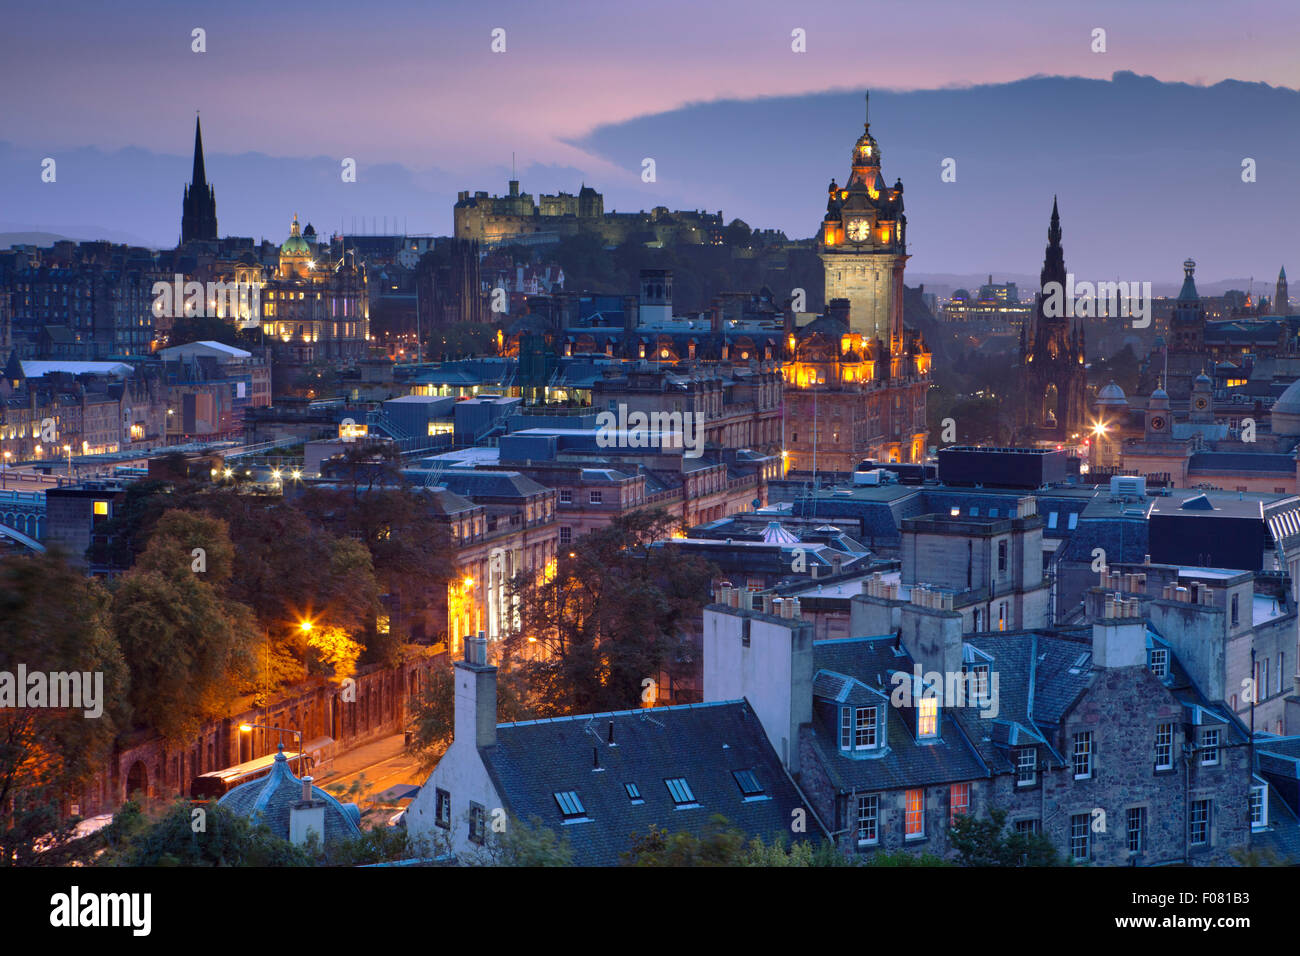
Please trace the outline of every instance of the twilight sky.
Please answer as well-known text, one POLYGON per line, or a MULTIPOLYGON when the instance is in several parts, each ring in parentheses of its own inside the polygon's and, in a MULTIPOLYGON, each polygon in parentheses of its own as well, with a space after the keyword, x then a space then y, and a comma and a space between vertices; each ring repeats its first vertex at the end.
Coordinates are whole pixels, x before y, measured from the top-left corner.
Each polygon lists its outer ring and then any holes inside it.
POLYGON ((848 150, 860 129, 860 89, 873 88, 873 131, 881 143, 887 179, 905 179, 914 272, 1036 271, 1052 192, 1062 193, 1068 263, 1112 273, 1134 268, 1159 278, 1194 253, 1209 277, 1258 274, 1300 257, 1294 229, 1300 149, 1300 5, 1291 0, 1016 3, 945 0, 855 2, 428 2, 278 4, 237 0, 216 5, 159 0, 116 4, 53 1, 5 11, 0 50, 6 81, 0 103, 0 232, 29 229, 174 243, 196 109, 200 109, 222 233, 281 238, 295 210, 325 233, 360 217, 403 217, 410 232, 449 233, 455 189, 503 190, 513 150, 526 191, 576 190, 583 180, 606 192, 606 208, 701 207, 807 237, 824 211, 826 181, 844 177, 848 150), (1016 83, 1037 75, 1109 80, 1119 70, 1155 78, 1155 85, 1016 83), (939 187, 938 162, 956 156, 959 181, 939 187), (343 185, 337 173, 343 156, 357 159, 359 182, 343 185), (1257 183, 1241 184, 1239 163, 1247 155, 1261 164, 1257 183), (656 157, 659 182, 640 182, 641 157, 656 157), (58 182, 40 183, 40 159, 57 158, 58 182), (1169 222, 1181 205, 1210 204, 1186 223, 1169 222), (1102 253, 1118 229, 1146 234, 1102 253), (207 53, 190 52, 193 28, 206 29, 207 53), (506 29, 506 53, 491 53, 491 30, 506 29), (1093 28, 1106 29, 1107 53, 1091 52, 1093 28), (790 50, 794 28, 807 31, 807 53, 790 50))

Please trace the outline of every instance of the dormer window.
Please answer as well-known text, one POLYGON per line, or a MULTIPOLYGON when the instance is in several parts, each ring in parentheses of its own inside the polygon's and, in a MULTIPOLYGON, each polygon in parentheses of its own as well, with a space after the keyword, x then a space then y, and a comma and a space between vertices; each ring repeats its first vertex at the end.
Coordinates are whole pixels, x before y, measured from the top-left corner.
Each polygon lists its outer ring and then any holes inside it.
POLYGON ((979 664, 963 664, 962 669, 965 680, 966 691, 969 697, 967 704, 978 704, 987 700, 989 695, 990 677, 990 665, 983 663, 979 664))
POLYGON ((1037 773, 1036 750, 1030 747, 1018 749, 1015 753, 1016 779, 1016 787, 1026 787, 1035 785, 1037 781, 1037 773))
POLYGON ((1268 811, 1267 786, 1258 784, 1252 786, 1250 796, 1250 818, 1252 831, 1256 831, 1266 829, 1268 825, 1268 811))
POLYGON ((1153 648, 1149 653, 1149 668, 1151 673, 1162 680, 1168 676, 1169 654, 1168 650, 1163 648, 1153 648))
POLYGON ((878 745, 877 724, 877 707, 859 707, 855 709, 854 724, 854 750, 874 749, 878 745))
POLYGON ((923 697, 918 702, 917 738, 935 738, 938 734, 938 701, 936 697, 923 697))
POLYGON ((1202 729, 1201 736, 1201 755, 1200 764, 1205 767, 1219 764, 1220 754, 1219 750, 1220 742, 1220 732, 1218 728, 1202 729))

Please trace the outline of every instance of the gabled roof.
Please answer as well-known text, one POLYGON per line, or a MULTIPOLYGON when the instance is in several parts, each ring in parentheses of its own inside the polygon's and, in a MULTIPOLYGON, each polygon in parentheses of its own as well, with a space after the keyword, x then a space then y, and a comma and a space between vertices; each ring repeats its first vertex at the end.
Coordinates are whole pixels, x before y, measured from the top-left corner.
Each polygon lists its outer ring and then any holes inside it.
MULTIPOLYGON (((768 841, 790 838, 793 810, 805 807, 748 703, 742 700, 575 716, 498 725, 496 745, 478 750, 507 811, 526 822, 535 817, 570 841, 576 866, 616 865, 630 845, 633 832, 645 836, 652 826, 703 836, 714 814, 724 816, 730 825, 768 841), (763 793, 747 798, 735 774, 749 770, 763 793), (692 801, 680 807, 666 781, 684 779, 692 801), (557 794, 574 796, 582 816, 566 824, 562 800, 572 812, 575 805, 568 796, 557 799, 557 794), (633 784, 638 798, 631 796, 626 785, 633 784)), ((808 809, 809 835, 817 834, 816 816, 808 809)))

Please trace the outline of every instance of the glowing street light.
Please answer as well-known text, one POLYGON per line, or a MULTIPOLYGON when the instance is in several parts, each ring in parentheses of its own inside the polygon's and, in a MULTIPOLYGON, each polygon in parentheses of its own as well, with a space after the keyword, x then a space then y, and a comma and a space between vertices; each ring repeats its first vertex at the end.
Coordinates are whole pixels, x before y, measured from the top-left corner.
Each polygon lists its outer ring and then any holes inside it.
POLYGON ((297 736, 297 756, 299 775, 303 772, 303 761, 305 756, 302 746, 302 734, 299 730, 282 728, 266 725, 262 725, 246 722, 239 725, 240 733, 250 733, 254 729, 262 729, 274 731, 281 733, 291 733, 297 736))

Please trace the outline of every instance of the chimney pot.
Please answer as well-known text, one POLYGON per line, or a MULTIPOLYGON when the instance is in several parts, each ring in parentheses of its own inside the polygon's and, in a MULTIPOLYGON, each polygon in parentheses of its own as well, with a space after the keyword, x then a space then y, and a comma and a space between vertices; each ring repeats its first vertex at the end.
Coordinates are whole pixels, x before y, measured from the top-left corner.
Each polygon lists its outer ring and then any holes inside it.
POLYGON ((307 803, 311 802, 313 798, 312 787, 313 789, 313 777, 307 776, 302 779, 302 802, 307 803))

